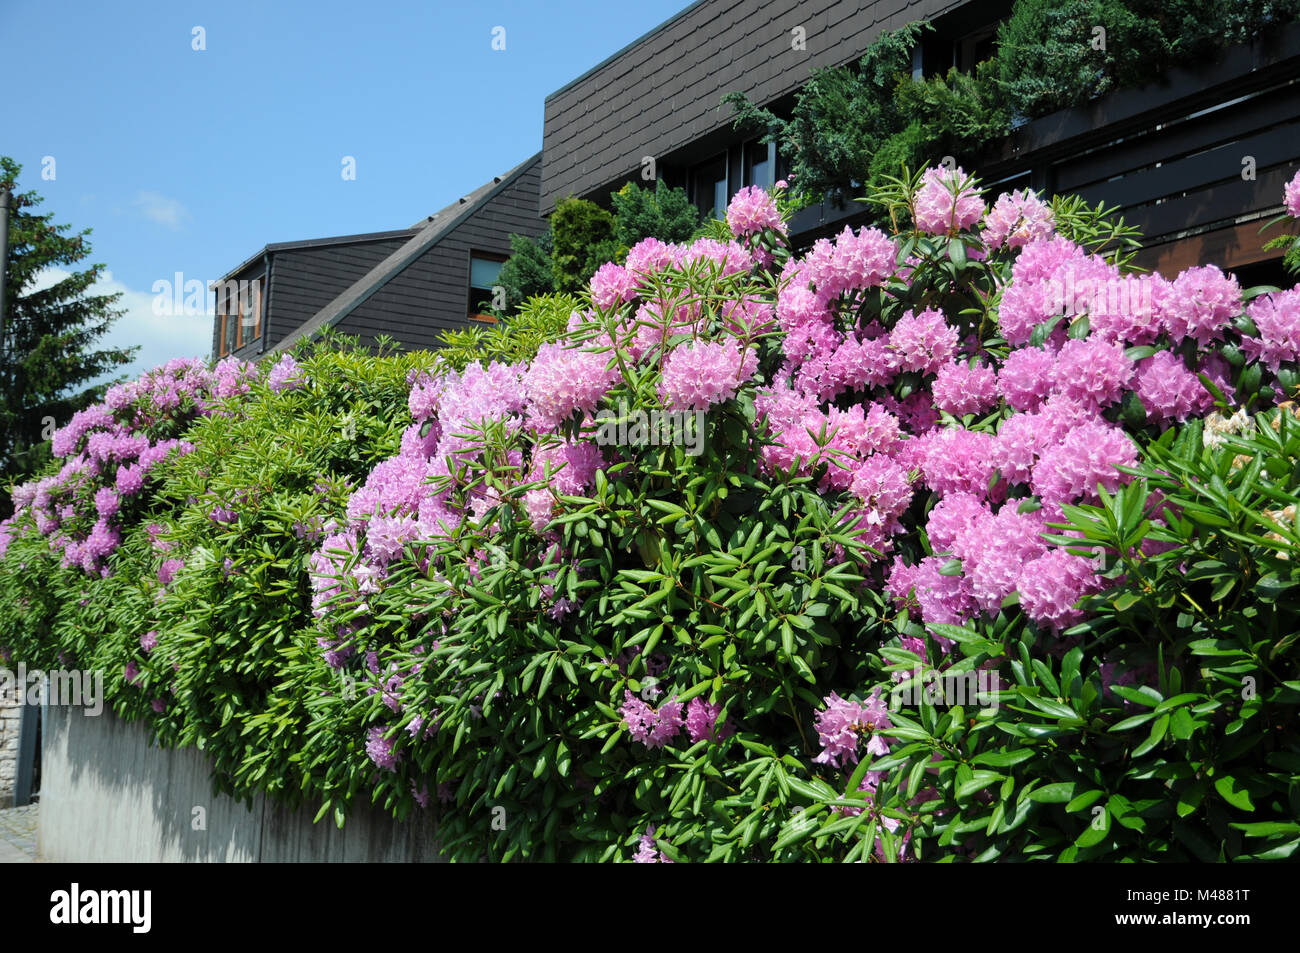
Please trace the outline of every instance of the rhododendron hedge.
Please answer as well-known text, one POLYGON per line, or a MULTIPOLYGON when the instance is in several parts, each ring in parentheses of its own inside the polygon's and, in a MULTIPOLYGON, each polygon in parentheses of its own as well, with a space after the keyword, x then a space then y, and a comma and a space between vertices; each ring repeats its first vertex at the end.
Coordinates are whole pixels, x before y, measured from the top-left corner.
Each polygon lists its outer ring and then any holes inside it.
MULTIPOLYGON (((1297 291, 1244 290, 1212 265, 1188 270, 1174 281, 1127 272, 1128 235, 1076 202, 1003 195, 990 210, 962 172, 929 171, 877 195, 898 231, 848 230, 795 258, 786 249, 779 201, 747 189, 732 204, 733 238, 672 247, 649 239, 592 276, 591 309, 572 318, 570 341, 544 346, 531 363, 478 367, 416 382, 403 452, 377 469, 348 503, 348 523, 324 542, 313 567, 325 658, 341 677, 368 683, 367 750, 386 804, 442 802, 440 839, 453 856, 664 860, 1138 855, 1193 856, 1216 837, 1240 857, 1252 785, 1276 818, 1296 737, 1275 733, 1294 714, 1293 661, 1283 652, 1245 747, 1219 751, 1203 737, 1225 730, 1223 692, 1243 690, 1241 661, 1225 670, 1188 661, 1208 639, 1232 653, 1222 613, 1177 611, 1148 585, 1128 593, 1144 560, 1182 586, 1189 605, 1215 604, 1181 568, 1202 544, 1222 548, 1253 493, 1294 494, 1283 452, 1260 479, 1197 504, 1152 491, 1152 472, 1134 483, 1143 455, 1214 409, 1280 422, 1297 355, 1297 291), (1172 636, 1148 671, 1150 642, 1115 632, 1088 640, 1097 603, 1119 609, 1141 602, 1172 636), (936 671, 995 686, 976 710, 894 702, 936 671), (1118 536, 1071 524, 1099 507, 1111 514, 1118 492, 1125 518, 1118 536), (1281 754, 1281 772, 1201 782, 1248 751, 1251 771, 1281 754), (1209 543, 1183 530, 1197 506, 1220 522, 1209 543), (1167 790, 1203 795, 1171 824, 1167 790), (1163 744, 1148 774, 1104 769, 1116 757, 1127 768, 1163 744), (665 441, 647 413, 680 421, 679 440, 665 441), (1133 694, 1156 702, 1154 720, 1129 712, 1133 694), (698 443, 676 415, 704 415, 698 443)), ((1267 543, 1250 556, 1288 587, 1287 565, 1267 543)), ((1185 439, 1176 446, 1188 473, 1212 451, 1185 439)), ((1263 601, 1270 629, 1289 625, 1290 605, 1263 601)))
MULTIPOLYGON (((926 170, 872 194, 892 229, 848 229, 795 255, 787 241, 785 193, 743 189, 711 236, 682 246, 648 239, 595 272, 582 305, 520 352, 377 358, 327 353, 236 373, 237 391, 177 437, 194 449, 163 461, 103 564, 62 566, 31 489, 0 539, 0 644, 30 663, 104 666, 116 708, 149 721, 164 740, 207 748, 223 790, 309 799, 341 823, 359 798, 395 812, 436 811, 440 848, 453 859, 794 860, 1280 858, 1300 847, 1294 544, 1300 426, 1293 409, 1300 344, 1300 290, 1247 289, 1210 264, 1169 279, 1131 271, 1132 234, 1074 199, 984 195, 962 171, 926 170)), ((102 474, 77 487, 71 527, 95 492, 102 474)))

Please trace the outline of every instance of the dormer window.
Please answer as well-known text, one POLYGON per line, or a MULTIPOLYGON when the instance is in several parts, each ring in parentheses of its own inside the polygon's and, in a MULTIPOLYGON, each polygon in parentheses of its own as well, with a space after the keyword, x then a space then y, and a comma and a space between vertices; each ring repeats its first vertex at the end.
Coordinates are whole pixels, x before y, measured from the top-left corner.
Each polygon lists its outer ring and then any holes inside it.
POLYGON ((497 319, 491 312, 494 302, 494 290, 498 285, 499 274, 506 258, 498 254, 475 251, 471 253, 470 262, 468 306, 468 317, 472 320, 494 323, 497 319))

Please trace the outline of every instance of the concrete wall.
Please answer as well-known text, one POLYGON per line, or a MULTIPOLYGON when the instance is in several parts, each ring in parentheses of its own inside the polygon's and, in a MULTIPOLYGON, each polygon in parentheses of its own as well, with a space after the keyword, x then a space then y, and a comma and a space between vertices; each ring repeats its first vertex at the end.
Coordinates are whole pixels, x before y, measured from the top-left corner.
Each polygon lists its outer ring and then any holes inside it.
POLYGON ((208 762, 201 752, 191 749, 151 748, 147 731, 108 712, 92 718, 80 708, 48 707, 43 726, 41 802, 37 845, 42 860, 61 862, 439 862, 432 816, 425 814, 400 824, 376 810, 355 808, 340 831, 329 815, 313 825, 314 810, 290 811, 259 795, 250 807, 212 792, 208 762), (206 830, 194 830, 192 823, 196 806, 206 811, 206 830))

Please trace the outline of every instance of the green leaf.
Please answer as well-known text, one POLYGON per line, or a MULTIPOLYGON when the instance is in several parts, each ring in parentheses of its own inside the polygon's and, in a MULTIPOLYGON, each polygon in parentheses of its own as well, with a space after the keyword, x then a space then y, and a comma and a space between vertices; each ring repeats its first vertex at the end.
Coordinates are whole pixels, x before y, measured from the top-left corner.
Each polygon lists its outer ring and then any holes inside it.
POLYGON ((1155 747, 1162 740, 1169 725, 1170 715, 1164 714, 1153 724, 1149 736, 1143 743, 1133 750, 1131 756, 1135 758, 1141 757, 1155 747))
POLYGON ((962 572, 962 562, 958 559, 951 559, 938 569, 940 575, 951 577, 959 576, 962 572))
POLYGON ((1071 813, 1085 808, 1104 796, 1104 792, 1099 789, 1094 789, 1084 792, 1078 795, 1066 804, 1066 811, 1071 813))
POLYGON ((1076 782, 1055 782, 1033 790, 1028 796, 1030 800, 1041 803, 1067 803, 1075 797, 1076 782))
POLYGON ((965 800, 975 793, 986 788, 995 783, 1003 780, 1004 776, 996 772, 984 770, 976 770, 968 780, 958 785, 955 795, 958 800, 965 800))
POLYGON ((1074 842, 1075 846, 1082 848, 1090 847, 1100 843, 1106 839, 1110 832, 1111 826, 1111 815, 1109 810, 1104 807, 1098 807, 1089 812, 1087 825, 1074 842))
POLYGON ((1180 794, 1176 807, 1176 812, 1179 817, 1185 817, 1193 813, 1202 801, 1209 787, 1210 781, 1204 778, 1196 781, 1180 794))
POLYGON ((1254 811, 1254 806, 1247 792, 1233 776, 1226 775, 1215 778, 1214 785, 1215 789, 1224 800, 1234 807, 1246 811, 1254 811))

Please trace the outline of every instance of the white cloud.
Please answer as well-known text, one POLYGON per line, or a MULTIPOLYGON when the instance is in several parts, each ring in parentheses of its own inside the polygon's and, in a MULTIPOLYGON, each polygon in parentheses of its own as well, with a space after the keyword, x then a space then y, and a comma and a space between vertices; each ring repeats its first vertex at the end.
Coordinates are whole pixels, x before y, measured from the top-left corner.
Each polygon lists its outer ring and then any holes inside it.
MULTIPOLYGON (((141 346, 132 364, 112 370, 109 378, 123 375, 132 378, 175 357, 197 357, 208 360, 212 348, 213 317, 209 314, 155 314, 154 302, 159 296, 150 291, 132 290, 106 270, 88 290, 90 294, 123 293, 116 306, 124 312, 92 346, 98 348, 141 346)), ((50 287, 70 275, 65 269, 47 268, 33 278, 33 284, 25 293, 50 287)), ((172 312, 172 295, 169 290, 162 297, 172 312)))
POLYGON ((137 194, 134 204, 147 219, 174 230, 179 230, 184 222, 190 218, 189 212, 179 200, 172 199, 153 191, 142 191, 137 194))

